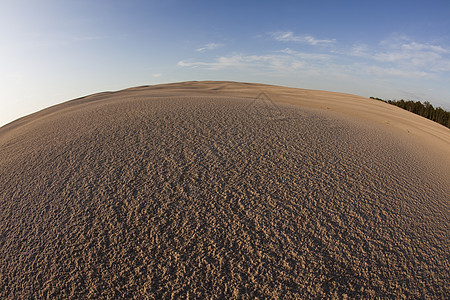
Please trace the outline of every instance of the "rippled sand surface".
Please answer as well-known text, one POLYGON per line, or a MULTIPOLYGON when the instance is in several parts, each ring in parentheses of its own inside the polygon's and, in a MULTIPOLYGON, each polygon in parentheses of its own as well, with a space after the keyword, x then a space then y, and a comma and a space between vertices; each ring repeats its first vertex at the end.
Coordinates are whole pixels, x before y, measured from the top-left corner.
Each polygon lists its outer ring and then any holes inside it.
POLYGON ((450 294, 449 209, 450 181, 450 130, 423 118, 384 103, 344 94, 230 82, 190 82, 137 88, 116 92, 97 94, 63 103, 18 120, 0 128, 0 298, 150 298, 244 299, 265 298, 423 298, 448 299, 450 294))

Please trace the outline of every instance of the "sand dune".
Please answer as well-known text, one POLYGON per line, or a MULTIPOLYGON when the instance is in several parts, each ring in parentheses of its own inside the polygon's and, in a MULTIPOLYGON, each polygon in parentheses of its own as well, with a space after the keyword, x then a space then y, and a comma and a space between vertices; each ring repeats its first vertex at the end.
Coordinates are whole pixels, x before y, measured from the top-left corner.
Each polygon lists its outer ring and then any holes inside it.
POLYGON ((200 298, 252 299, 257 298, 419 298, 448 299, 450 295, 449 208, 450 182, 450 130, 436 123, 384 103, 352 95, 255 84, 211 81, 179 83, 140 87, 114 92, 101 93, 66 102, 25 117, 0 128, 0 297, 9 299, 24 298, 200 298))

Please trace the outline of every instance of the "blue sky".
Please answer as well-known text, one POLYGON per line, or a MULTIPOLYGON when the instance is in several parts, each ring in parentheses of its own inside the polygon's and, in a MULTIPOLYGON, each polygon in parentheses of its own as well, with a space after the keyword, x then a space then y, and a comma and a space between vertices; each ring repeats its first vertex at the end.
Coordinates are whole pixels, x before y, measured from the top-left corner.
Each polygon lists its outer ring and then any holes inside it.
POLYGON ((92 93, 148 84, 193 80, 226 80, 267 83, 294 87, 335 91, 394 99, 428 100, 435 105, 450 109, 450 1, 363 1, 180 1, 174 0, 158 1, 32 0, 2 0, 0 4, 0 126, 22 116, 52 105, 92 93))

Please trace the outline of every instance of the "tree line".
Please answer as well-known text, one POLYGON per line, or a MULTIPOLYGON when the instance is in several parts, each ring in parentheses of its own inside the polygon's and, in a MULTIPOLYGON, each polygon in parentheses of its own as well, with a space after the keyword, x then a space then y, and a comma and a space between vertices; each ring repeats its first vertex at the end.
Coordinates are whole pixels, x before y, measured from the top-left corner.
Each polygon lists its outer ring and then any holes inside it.
POLYGON ((430 102, 426 101, 422 104, 420 101, 404 100, 384 100, 379 98, 373 97, 369 97, 372 99, 382 101, 399 107, 424 117, 450 128, 450 112, 445 110, 440 107, 434 108, 430 102))

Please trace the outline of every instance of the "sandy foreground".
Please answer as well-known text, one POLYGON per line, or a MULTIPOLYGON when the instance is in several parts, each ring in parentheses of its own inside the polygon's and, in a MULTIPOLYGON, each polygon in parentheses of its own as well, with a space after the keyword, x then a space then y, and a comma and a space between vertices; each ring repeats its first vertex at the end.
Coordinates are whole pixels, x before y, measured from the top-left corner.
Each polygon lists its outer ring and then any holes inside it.
POLYGON ((450 130, 436 123, 385 103, 352 95, 256 84, 210 81, 147 86, 97 94, 66 102, 25 117, 0 128, 0 298, 150 298, 244 299, 265 298, 417 298, 448 299, 450 295, 450 242, 449 236, 450 202, 450 130))

